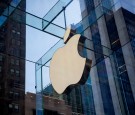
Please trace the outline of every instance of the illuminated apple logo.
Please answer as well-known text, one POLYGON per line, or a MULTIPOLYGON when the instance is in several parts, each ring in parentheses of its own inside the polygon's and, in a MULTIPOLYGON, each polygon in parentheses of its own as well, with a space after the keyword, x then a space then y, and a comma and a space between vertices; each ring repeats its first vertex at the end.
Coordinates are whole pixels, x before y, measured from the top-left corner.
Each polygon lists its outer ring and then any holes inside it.
POLYGON ((64 43, 66 43, 67 44, 63 47, 58 49, 54 54, 51 61, 50 66, 50 77, 52 84, 53 87, 58 94, 62 94, 67 88, 76 84, 84 84, 86 81, 87 80, 91 65, 92 61, 88 59, 81 57, 78 52, 79 46, 78 48, 78 43, 84 43, 85 39, 85 37, 84 37, 79 34, 74 35, 72 32, 72 31, 70 28, 66 30, 64 37, 64 43))

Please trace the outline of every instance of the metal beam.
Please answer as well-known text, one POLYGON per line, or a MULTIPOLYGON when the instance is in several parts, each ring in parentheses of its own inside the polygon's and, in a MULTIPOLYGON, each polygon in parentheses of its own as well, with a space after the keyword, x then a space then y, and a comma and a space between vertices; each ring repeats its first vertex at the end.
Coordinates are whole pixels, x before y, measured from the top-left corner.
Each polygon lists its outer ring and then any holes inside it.
POLYGON ((53 20, 55 20, 58 15, 65 10, 65 8, 74 0, 64 0, 66 1, 62 0, 59 0, 48 12, 43 18, 43 19, 48 21, 48 23, 44 22, 46 23, 43 22, 43 28, 41 29, 45 30, 50 24, 51 22, 52 24, 53 20))

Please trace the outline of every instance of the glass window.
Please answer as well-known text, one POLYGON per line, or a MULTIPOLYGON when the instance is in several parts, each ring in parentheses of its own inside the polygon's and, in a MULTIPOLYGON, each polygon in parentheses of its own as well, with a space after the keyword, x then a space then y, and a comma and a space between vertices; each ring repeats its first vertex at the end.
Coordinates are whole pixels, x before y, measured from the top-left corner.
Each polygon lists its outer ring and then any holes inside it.
POLYGON ((16 65, 19 65, 19 60, 16 60, 16 65))
POLYGON ((4 51, 4 47, 5 47, 4 43, 0 43, 0 51, 4 51))
POLYGON ((20 86, 20 82, 18 81, 14 81, 14 87, 18 88, 20 86))
POLYGON ((13 108, 13 105, 11 104, 9 104, 9 108, 13 108))
POLYGON ((3 58, 1 54, 0 56, 0 60, 1 62, 3 58))
POLYGON ((19 111, 19 106, 20 105, 16 104, 14 106, 15 111, 19 111))
POLYGON ((14 55, 14 48, 10 48, 9 54, 14 55))
POLYGON ((2 67, 0 65, 0 74, 2 71, 2 67))
POLYGON ((20 41, 17 41, 17 45, 20 46, 21 42, 20 44, 20 41))
POLYGON ((15 33, 17 31, 13 30, 12 29, 12 33, 15 33))
POLYGON ((14 69, 10 69, 11 74, 15 73, 14 72, 14 69))
POLYGON ((15 63, 15 61, 12 57, 11 62, 11 64, 14 65, 15 63))
POLYGON ((16 44, 15 43, 15 39, 12 38, 12 45, 16 44))
POLYGON ((16 76, 19 76, 20 72, 19 70, 16 70, 16 76))
POLYGON ((13 98, 13 91, 10 91, 9 93, 9 97, 12 98, 13 98))
POLYGON ((126 65, 125 64, 123 65, 119 67, 118 66, 119 74, 121 74, 126 71, 126 65))
POLYGON ((13 94, 12 90, 11 92, 10 90, 10 94, 13 94))
POLYGON ((16 56, 20 56, 20 50, 18 49, 16 49, 15 54, 16 56))
POLYGON ((14 94, 15 99, 18 99, 19 98, 19 94, 20 93, 16 92, 14 94))
POLYGON ((20 32, 18 30, 17 34, 20 35, 20 32))
POLYGON ((16 70, 16 74, 19 74, 20 73, 19 70, 16 70))

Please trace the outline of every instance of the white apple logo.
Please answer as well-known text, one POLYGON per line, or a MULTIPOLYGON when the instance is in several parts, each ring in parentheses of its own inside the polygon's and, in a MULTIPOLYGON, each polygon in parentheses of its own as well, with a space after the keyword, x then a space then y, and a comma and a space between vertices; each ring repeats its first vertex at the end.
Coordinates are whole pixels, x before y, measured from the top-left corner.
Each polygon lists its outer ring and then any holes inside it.
POLYGON ((80 83, 78 84, 82 84, 85 83, 88 77, 88 76, 90 69, 92 61, 93 60, 89 60, 80 56, 78 52, 78 44, 81 37, 81 35, 79 34, 73 35, 73 34, 70 28, 68 28, 65 33, 64 38, 64 42, 67 44, 63 47, 58 49, 54 54, 51 61, 50 66, 50 77, 52 84, 53 87, 58 94, 62 94, 68 87, 80 83), (72 38, 69 38, 70 37, 72 38))

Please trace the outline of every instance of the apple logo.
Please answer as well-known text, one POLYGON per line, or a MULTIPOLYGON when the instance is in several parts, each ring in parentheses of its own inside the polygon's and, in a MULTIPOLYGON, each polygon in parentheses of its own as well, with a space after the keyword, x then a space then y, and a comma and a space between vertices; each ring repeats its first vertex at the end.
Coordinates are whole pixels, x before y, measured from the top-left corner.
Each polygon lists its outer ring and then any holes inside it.
POLYGON ((64 43, 66 44, 65 46, 58 49, 54 54, 50 63, 50 79, 53 87, 58 94, 61 94, 67 90, 68 88, 73 86, 77 84, 84 84, 86 81, 88 77, 92 62, 93 61, 83 57, 82 58, 78 52, 79 48, 78 42, 79 43, 84 44, 85 39, 87 39, 79 34, 77 34, 73 33, 73 30, 69 29, 71 28, 68 28, 65 33, 64 38, 64 43))

